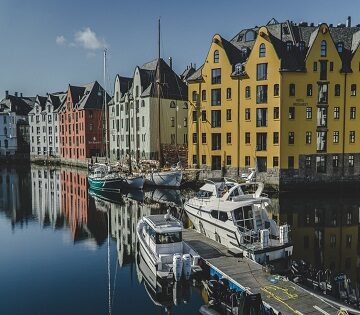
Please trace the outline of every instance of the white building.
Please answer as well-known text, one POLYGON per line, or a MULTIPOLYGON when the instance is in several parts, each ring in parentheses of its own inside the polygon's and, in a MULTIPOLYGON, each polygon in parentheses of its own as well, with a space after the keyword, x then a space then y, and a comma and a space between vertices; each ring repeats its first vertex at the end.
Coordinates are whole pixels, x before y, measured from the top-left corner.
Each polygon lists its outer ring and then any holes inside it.
POLYGON ((30 155, 33 157, 38 157, 59 156, 60 152, 59 147, 60 143, 59 138, 59 126, 58 111, 60 107, 66 99, 66 93, 62 92, 49 94, 47 97, 37 96, 35 102, 34 108, 29 112, 30 138, 30 155))
POLYGON ((15 91, 15 95, 9 95, 8 91, 6 91, 6 96, 0 103, 0 155, 12 155, 18 152, 26 152, 27 150, 28 142, 26 128, 28 124, 28 114, 32 107, 33 102, 33 98, 20 96, 15 91))
POLYGON ((157 59, 135 69, 133 79, 116 76, 114 90, 114 100, 109 104, 110 154, 111 160, 121 160, 125 159, 130 150, 133 159, 158 159, 159 155, 158 139, 160 138, 164 160, 168 160, 164 151, 173 151, 176 155, 176 149, 180 146, 187 146, 187 86, 182 80, 163 59, 157 59), (160 133, 159 130, 159 117, 158 94, 159 90, 157 82, 160 82, 160 133), (156 80, 159 72, 162 80, 156 80))

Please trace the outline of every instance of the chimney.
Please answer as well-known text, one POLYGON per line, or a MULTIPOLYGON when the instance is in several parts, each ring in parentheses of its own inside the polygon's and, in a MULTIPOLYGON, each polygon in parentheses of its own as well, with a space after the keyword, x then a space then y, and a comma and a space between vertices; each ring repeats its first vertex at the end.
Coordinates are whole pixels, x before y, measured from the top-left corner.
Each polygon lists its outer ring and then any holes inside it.
POLYGON ((346 27, 351 27, 351 16, 348 16, 346 23, 346 27))
POLYGON ((16 92, 14 93, 15 97, 18 97, 18 92, 16 92))
POLYGON ((20 95, 21 99, 23 97, 23 93, 21 91, 20 95))
POLYGON ((172 57, 169 57, 169 66, 172 70, 172 57))
POLYGON ((9 92, 7 89, 5 92, 5 98, 8 99, 9 97, 9 92))
POLYGON ((196 63, 195 64, 194 62, 193 67, 196 71, 196 63))

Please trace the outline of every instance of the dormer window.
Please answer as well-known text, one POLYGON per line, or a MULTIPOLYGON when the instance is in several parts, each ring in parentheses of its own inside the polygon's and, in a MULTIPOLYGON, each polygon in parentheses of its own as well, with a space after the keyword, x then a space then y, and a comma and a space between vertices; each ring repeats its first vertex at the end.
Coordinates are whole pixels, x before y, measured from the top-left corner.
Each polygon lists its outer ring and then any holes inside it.
POLYGON ((304 52, 305 50, 305 42, 303 41, 302 40, 299 44, 299 48, 300 52, 304 52))
POLYGON ((240 74, 242 70, 242 64, 241 63, 237 63, 235 66, 235 70, 236 74, 240 74))
POLYGON ((291 41, 287 41, 286 44, 286 48, 287 52, 291 52, 293 47, 293 43, 291 41))
POLYGON ((246 42, 255 40, 256 38, 256 32, 252 30, 248 30, 245 35, 245 40, 246 42))
POLYGON ((260 43, 259 52, 259 57, 265 57, 266 55, 266 47, 264 43, 262 43, 261 45, 260 43))
POLYGON ((288 26, 283 26, 283 31, 285 35, 289 35, 290 34, 288 26))
POLYGON ((338 53, 341 53, 339 54, 343 53, 344 47, 344 43, 343 42, 339 42, 338 44, 337 42, 337 49, 338 53))
POLYGON ((219 63, 219 51, 217 50, 214 51, 214 57, 213 55, 214 59, 214 63, 219 63))
POLYGON ((324 39, 321 43, 320 52, 320 56, 322 57, 326 57, 327 53, 327 44, 325 40, 324 39))

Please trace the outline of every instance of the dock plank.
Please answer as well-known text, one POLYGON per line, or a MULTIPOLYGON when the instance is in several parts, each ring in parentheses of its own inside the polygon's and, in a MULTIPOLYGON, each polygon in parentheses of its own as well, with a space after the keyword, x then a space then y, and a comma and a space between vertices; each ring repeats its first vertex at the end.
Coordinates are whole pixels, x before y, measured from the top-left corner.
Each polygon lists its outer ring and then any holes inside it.
POLYGON ((231 255, 225 246, 210 239, 199 233, 194 230, 185 230, 183 233, 183 240, 196 252, 205 260, 207 264, 241 287, 247 288, 252 293, 261 293, 263 301, 279 313, 283 314, 312 315, 337 315, 340 310, 308 292, 299 286, 281 277, 277 277, 265 272, 261 265, 247 258, 238 258, 231 255))

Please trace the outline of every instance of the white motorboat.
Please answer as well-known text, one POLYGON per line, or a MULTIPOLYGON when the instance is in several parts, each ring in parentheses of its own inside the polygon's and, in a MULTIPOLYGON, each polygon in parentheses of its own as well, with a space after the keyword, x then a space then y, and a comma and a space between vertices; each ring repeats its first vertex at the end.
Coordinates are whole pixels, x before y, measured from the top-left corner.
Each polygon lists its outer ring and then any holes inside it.
POLYGON ((178 281, 182 278, 189 279, 192 273, 199 271, 201 269, 198 265, 199 257, 186 243, 182 241, 182 235, 183 227, 182 222, 173 217, 168 213, 165 215, 151 215, 143 217, 137 224, 137 235, 140 254, 154 275, 160 279, 174 279, 178 281))
POLYGON ((182 179, 182 171, 180 170, 172 170, 168 171, 152 171, 152 172, 145 175, 145 184, 146 184, 150 186, 173 187, 180 187, 182 179))
POLYGON ((274 220, 270 219, 267 212, 267 208, 270 204, 270 199, 262 194, 263 188, 263 183, 245 183, 239 184, 234 181, 225 179, 221 181, 213 181, 207 180, 195 197, 188 200, 184 206, 186 212, 197 231, 218 242, 230 248, 234 248, 245 256, 261 264, 291 256, 293 250, 293 246, 288 237, 289 228, 287 224, 279 227, 274 220))

